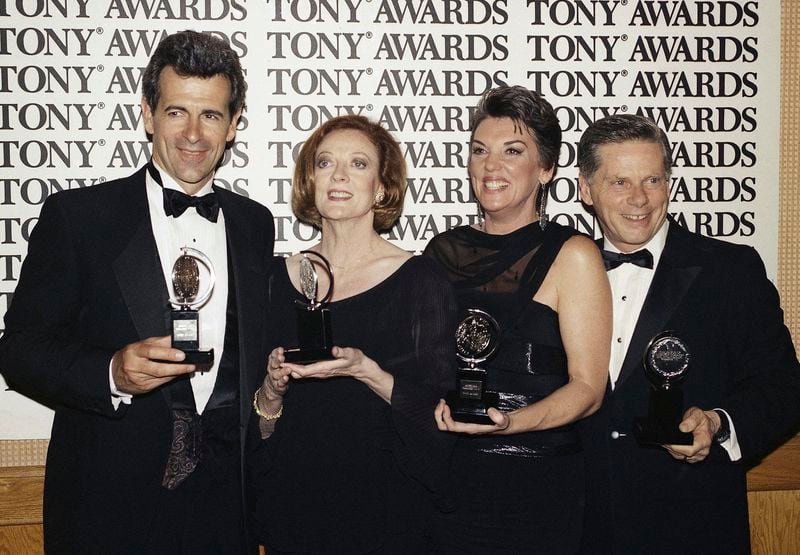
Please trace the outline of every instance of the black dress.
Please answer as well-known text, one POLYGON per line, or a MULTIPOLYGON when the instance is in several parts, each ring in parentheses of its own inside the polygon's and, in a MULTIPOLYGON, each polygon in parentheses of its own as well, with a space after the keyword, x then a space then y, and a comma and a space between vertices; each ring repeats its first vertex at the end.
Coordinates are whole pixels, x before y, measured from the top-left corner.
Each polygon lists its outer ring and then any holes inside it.
MULTIPOLYGON (((524 552, 562 553, 577 551, 583 512, 583 465, 577 431, 570 425, 551 430, 524 433, 508 436, 462 436, 458 438, 451 463, 449 488, 458 508, 452 512, 438 514, 434 533, 436 550, 454 553, 524 552)), ((460 309, 479 308, 491 314, 501 326, 501 338, 496 354, 483 365, 487 370, 487 389, 500 392, 500 410, 508 411, 534 403, 568 382, 566 354, 560 336, 558 314, 549 307, 532 300, 564 242, 577 232, 551 222, 543 232, 537 222, 505 235, 490 235, 469 227, 460 227, 434 237, 424 253, 437 260, 447 269, 460 309)))
MULTIPOLYGON (((284 398, 283 415, 278 419, 274 433, 265 441, 260 440, 251 460, 256 497, 254 531, 257 539, 266 546, 268 552, 326 552, 347 553, 382 552, 411 553, 427 551, 428 532, 435 503, 445 503, 440 493, 453 441, 436 429, 433 412, 438 399, 453 386, 455 360, 452 347, 455 310, 453 292, 440 267, 426 257, 412 257, 390 276, 368 291, 330 304, 334 344, 359 348, 395 378, 390 405, 362 383, 352 378, 292 380, 284 398)), ((270 299, 268 318, 277 325, 270 342, 275 346, 296 346, 296 300, 305 300, 290 282, 284 261, 279 262, 269 279, 270 299)))

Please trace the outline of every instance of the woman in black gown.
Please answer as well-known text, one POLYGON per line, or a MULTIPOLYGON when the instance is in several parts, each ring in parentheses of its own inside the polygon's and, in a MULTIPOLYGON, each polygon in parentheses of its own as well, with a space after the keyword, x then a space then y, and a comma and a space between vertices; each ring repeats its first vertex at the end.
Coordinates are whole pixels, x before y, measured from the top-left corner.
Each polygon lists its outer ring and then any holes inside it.
POLYGON ((523 552, 572 552, 578 549, 583 505, 583 468, 579 441, 573 423, 600 408, 607 378, 611 323, 610 291, 599 251, 590 239, 553 222, 547 223, 544 208, 548 186, 555 172, 561 141, 561 130, 551 105, 537 94, 519 86, 494 88, 484 95, 473 118, 469 170, 472 188, 484 215, 482 224, 450 230, 434 238, 424 252, 445 266, 461 309, 476 308, 486 311, 499 322, 501 330, 498 350, 487 363, 487 389, 500 393, 499 407, 488 411, 493 425, 468 424, 454 420, 449 406, 442 400, 434 412, 439 429, 459 433, 451 464, 449 484, 457 509, 437 516, 435 538, 437 550, 456 553, 523 552))
MULTIPOLYGON (((405 165, 398 145, 384 128, 357 115, 329 119, 306 141, 296 163, 292 201, 296 216, 322 230, 320 243, 310 248, 330 261, 334 278, 331 312, 335 359, 304 365, 285 363, 284 348, 297 345, 296 302, 308 302, 300 292, 299 255, 277 260, 268 281, 270 301, 265 313, 274 328, 269 342, 276 347, 269 357, 267 374, 254 400, 262 438, 252 457, 256 498, 253 526, 257 538, 270 552, 415 553, 426 551, 433 506, 445 472, 450 440, 438 431, 431 414, 440 396, 452 386, 453 360, 451 345, 455 314, 454 296, 441 268, 427 257, 414 257, 383 239, 377 232, 393 224, 402 208, 405 185, 405 165)), ((322 271, 318 289, 324 294, 330 284, 322 271)))

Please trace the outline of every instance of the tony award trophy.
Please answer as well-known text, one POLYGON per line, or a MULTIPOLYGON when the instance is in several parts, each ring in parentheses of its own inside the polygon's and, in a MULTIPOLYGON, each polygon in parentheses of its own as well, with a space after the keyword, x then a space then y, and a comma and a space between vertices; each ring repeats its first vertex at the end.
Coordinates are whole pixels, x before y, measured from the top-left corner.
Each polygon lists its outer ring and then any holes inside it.
POLYGON ((680 384, 687 372, 691 356, 687 346, 682 340, 669 331, 665 331, 652 338, 646 349, 643 362, 645 372, 651 384, 648 414, 646 418, 636 418, 634 425, 634 432, 639 443, 645 445, 664 444, 689 445, 693 444, 693 434, 682 432, 678 429, 684 413, 683 394, 680 384))
POLYGON ((172 328, 172 347, 182 350, 186 356, 183 362, 207 367, 214 363, 214 349, 200 350, 199 315, 198 309, 206 303, 211 296, 216 279, 213 266, 209 258, 203 252, 183 246, 182 253, 174 263, 171 277, 174 297, 169 300, 174 308, 171 312, 172 328), (201 281, 204 286, 201 293, 201 281))
POLYGON ((491 357, 499 344, 500 328, 494 318, 487 313, 477 309, 468 309, 467 314, 458 326, 455 334, 457 355, 466 365, 459 368, 457 374, 457 390, 449 392, 446 397, 446 402, 450 408, 453 419, 457 421, 482 424, 494 424, 487 414, 488 407, 497 407, 499 394, 486 390, 487 371, 478 365, 491 357))
POLYGON ((333 358, 331 351, 333 346, 332 337, 330 311, 326 307, 333 291, 333 275, 329 262, 321 255, 312 251, 301 251, 302 257, 300 261, 300 284, 303 295, 308 299, 308 303, 298 303, 297 312, 297 327, 299 347, 292 349, 287 349, 284 354, 286 362, 306 364, 322 360, 329 360, 333 358), (318 279, 317 266, 326 272, 329 282, 328 290, 323 298, 318 300, 318 279))

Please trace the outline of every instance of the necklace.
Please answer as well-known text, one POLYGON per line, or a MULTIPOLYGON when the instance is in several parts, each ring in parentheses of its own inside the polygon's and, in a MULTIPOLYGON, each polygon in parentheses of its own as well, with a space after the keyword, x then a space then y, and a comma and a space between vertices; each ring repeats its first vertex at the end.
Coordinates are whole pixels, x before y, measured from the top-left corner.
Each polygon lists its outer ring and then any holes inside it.
POLYGON ((350 262, 346 265, 340 265, 330 262, 331 267, 338 270, 339 275, 346 273, 351 270, 359 266, 359 264, 370 256, 374 254, 374 246, 369 249, 369 251, 350 262))

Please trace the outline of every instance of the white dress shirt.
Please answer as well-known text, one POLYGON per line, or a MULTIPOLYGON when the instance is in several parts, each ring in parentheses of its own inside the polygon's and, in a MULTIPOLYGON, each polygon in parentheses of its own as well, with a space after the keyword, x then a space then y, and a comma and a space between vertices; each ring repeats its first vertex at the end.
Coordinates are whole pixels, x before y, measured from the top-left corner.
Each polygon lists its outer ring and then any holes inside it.
MULTIPOLYGON (((665 246, 670 222, 666 221, 649 242, 641 247, 650 251, 653 256, 653 269, 644 268, 631 263, 624 263, 607 272, 612 292, 613 321, 611 353, 609 366, 610 386, 614 389, 630 345, 630 342, 646 297, 665 246)), ((731 434, 729 439, 720 445, 728 452, 732 461, 740 460, 741 456, 733 422, 726 411, 719 409, 727 415, 730 424, 731 434)), ((622 252, 608 240, 604 238, 604 249, 613 252, 622 252)))
MULTIPOLYGON (((172 268, 181 251, 181 247, 189 247, 201 251, 210 259, 215 271, 216 279, 211 297, 199 310, 200 329, 199 333, 200 349, 215 349, 214 363, 209 371, 193 373, 190 381, 198 413, 202 413, 213 391, 224 346, 228 290, 228 271, 226 238, 224 214, 221 209, 216 222, 211 222, 199 215, 191 206, 180 217, 165 216, 162 189, 147 172, 146 177, 146 191, 151 223, 162 269, 170 296, 174 298, 171 280, 172 268)), ((131 402, 131 396, 117 391, 112 378, 111 387, 114 405, 131 402)), ((164 188, 184 191, 170 176, 155 165, 160 172, 164 188)), ((212 191, 213 178, 195 195, 200 197, 212 191)), ((204 269, 201 264, 201 290, 204 285, 203 281, 204 269)))

